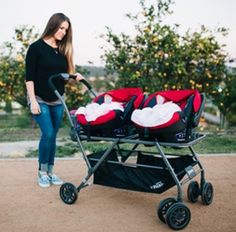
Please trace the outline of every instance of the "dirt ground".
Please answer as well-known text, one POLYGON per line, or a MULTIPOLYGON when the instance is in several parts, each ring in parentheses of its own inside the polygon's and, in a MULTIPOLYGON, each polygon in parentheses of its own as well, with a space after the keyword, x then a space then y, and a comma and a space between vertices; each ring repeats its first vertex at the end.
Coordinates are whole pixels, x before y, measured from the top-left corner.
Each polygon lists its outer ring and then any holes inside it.
MULTIPOLYGON (((144 193, 111 188, 95 185, 82 189, 76 202, 72 205, 67 205, 62 202, 59 196, 59 186, 52 186, 45 189, 38 186, 36 180, 37 160, 33 159, 0 159, 0 232, 73 232, 77 231, 84 232, 132 232, 171 231, 170 228, 159 220, 156 214, 156 210, 161 200, 172 196, 176 196, 176 186, 161 194, 144 193)), ((236 231, 236 156, 209 156, 200 158, 206 172, 206 180, 213 184, 215 193, 213 203, 208 206, 202 205, 201 200, 194 204, 188 202, 186 196, 187 185, 184 186, 184 201, 191 211, 191 220, 189 224, 183 231, 191 232, 195 231, 200 232, 231 232, 236 231)), ((79 159, 58 159, 56 162, 56 172, 66 181, 71 182, 77 186, 81 182, 87 171, 84 161, 79 159)))

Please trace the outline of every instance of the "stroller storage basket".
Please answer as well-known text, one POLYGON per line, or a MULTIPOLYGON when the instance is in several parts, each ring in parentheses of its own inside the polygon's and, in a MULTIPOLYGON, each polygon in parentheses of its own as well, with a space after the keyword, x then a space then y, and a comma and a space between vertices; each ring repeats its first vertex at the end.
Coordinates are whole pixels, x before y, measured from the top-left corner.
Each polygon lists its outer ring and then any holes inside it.
MULTIPOLYGON (((110 154, 107 158, 98 168, 94 174, 94 184, 96 184, 130 190, 146 192, 157 193, 161 193, 167 190, 175 185, 175 182, 172 177, 161 157, 154 156, 135 151, 133 155, 137 156, 136 163, 122 163, 118 161, 118 155, 122 156, 122 152, 126 152, 127 151, 113 149, 110 154)), ((178 178, 180 181, 186 173, 184 169, 189 166, 193 166, 195 163, 191 156, 187 155, 168 159, 178 178)), ((104 151, 99 152, 88 155, 88 159, 92 167, 94 167, 104 152, 104 151)))

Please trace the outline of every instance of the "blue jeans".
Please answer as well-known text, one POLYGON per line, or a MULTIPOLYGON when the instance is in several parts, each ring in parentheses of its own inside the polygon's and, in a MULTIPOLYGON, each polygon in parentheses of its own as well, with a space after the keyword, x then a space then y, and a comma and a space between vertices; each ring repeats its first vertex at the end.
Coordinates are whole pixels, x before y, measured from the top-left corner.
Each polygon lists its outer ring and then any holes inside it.
MULTIPOLYGON (((39 170, 41 170, 43 166, 44 168, 42 169, 46 169, 47 166, 53 166, 54 164, 55 155, 56 149, 56 136, 58 131, 60 127, 61 121, 62 121, 64 108, 62 104, 56 105, 51 106, 44 103, 39 103, 41 111, 42 112, 38 115, 33 115, 33 117, 39 126, 41 131, 41 136, 38 150, 39 170)), ((42 170, 44 171, 48 171, 48 170, 42 170)))

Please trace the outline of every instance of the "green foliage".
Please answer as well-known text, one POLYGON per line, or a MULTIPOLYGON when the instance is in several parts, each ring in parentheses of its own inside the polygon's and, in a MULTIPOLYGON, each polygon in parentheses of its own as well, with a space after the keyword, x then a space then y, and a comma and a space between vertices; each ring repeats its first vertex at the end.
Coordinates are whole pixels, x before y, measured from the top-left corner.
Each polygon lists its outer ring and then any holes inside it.
POLYGON ((225 62, 226 54, 222 51, 222 47, 217 41, 215 36, 216 32, 222 35, 226 35, 227 31, 225 28, 217 28, 216 31, 211 31, 202 26, 199 32, 190 33, 188 30, 182 37, 177 33, 179 25, 170 26, 163 24, 162 17, 171 13, 169 7, 172 3, 172 0, 156 0, 155 3, 147 6, 147 0, 141 0, 140 4, 143 10, 135 16, 127 15, 135 24, 136 34, 133 38, 124 34, 117 35, 113 33, 111 29, 107 28, 106 40, 109 44, 111 48, 104 51, 103 59, 105 60, 106 68, 109 73, 117 73, 119 78, 116 84, 117 87, 127 87, 131 86, 136 87, 141 87, 148 92, 155 92, 159 90, 176 89, 197 89, 201 92, 205 92, 209 96, 216 97, 219 92, 219 85, 228 78, 226 74, 225 62))
POLYGON ((236 101, 235 103, 236 95, 236 73, 234 72, 228 72, 228 73, 224 80, 219 86, 218 93, 215 94, 214 99, 214 104, 216 104, 222 113, 226 118, 230 126, 235 126, 236 124, 236 101))
MULTIPOLYGON (((69 81, 69 83, 67 83, 65 93, 66 91, 66 103, 70 111, 72 109, 77 109, 82 103, 90 101, 87 99, 90 99, 89 96, 88 92, 86 88, 84 88, 83 84, 79 83, 78 83, 75 81, 69 81)), ((79 66, 76 66, 76 72, 78 72, 82 74, 83 75, 88 75, 88 71, 85 69, 79 66)))
POLYGON ((105 69, 104 71, 104 67, 98 66, 89 66, 86 65, 82 67, 86 70, 86 73, 84 73, 85 78, 86 77, 90 77, 90 76, 94 77, 98 77, 105 76, 106 74, 105 69))
POLYGON ((0 60, 0 97, 1 101, 6 102, 9 104, 13 101, 17 102, 24 107, 27 105, 26 98, 25 77, 24 76, 25 71, 24 58, 28 47, 30 43, 38 37, 38 33, 34 32, 34 27, 30 28, 26 26, 22 26, 15 29, 15 35, 12 42, 6 42, 1 46, 0 55, 1 59, 0 60))
POLYGON ((200 143, 196 144, 195 148, 200 154, 213 153, 235 153, 236 149, 236 142, 235 144, 236 139, 235 135, 230 135, 224 134, 226 135, 218 134, 215 133, 211 135, 207 135, 205 139, 200 143))
POLYGON ((0 118, 0 129, 3 129, 18 128, 16 127, 21 128, 29 127, 30 125, 31 119, 27 113, 25 112, 23 112, 23 113, 19 115, 20 114, 9 114, 1 115, 0 118))

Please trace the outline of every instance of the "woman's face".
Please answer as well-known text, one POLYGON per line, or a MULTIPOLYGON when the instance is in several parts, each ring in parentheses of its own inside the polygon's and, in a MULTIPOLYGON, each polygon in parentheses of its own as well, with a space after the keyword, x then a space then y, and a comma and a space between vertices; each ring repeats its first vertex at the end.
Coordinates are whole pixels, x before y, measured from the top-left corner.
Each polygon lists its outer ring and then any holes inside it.
POLYGON ((62 22, 59 28, 55 34, 54 33, 54 38, 59 41, 61 41, 66 34, 69 27, 69 23, 67 21, 63 21, 65 22, 62 22))

